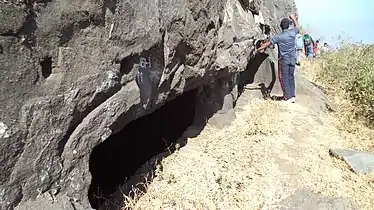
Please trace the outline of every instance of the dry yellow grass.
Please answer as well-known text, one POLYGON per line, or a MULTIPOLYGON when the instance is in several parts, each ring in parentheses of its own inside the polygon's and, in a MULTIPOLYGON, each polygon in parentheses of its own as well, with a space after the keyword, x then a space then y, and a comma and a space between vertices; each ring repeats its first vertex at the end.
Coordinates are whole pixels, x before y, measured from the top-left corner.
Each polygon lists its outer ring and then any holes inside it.
MULTIPOLYGON (((260 162, 257 155, 250 152, 255 144, 264 141, 267 137, 279 135, 284 132, 285 124, 277 111, 278 104, 266 101, 258 101, 252 110, 249 105, 235 121, 232 126, 222 130, 218 130, 208 126, 196 139, 190 139, 188 145, 161 162, 163 170, 158 170, 154 182, 148 186, 148 192, 133 206, 131 201, 126 204, 136 209, 174 209, 218 209, 237 208, 241 209, 252 203, 256 203, 260 206, 265 202, 261 199, 261 195, 253 194, 248 186, 252 184, 253 177, 263 176, 260 166, 252 167, 260 162)), ((257 151, 264 153, 267 151, 257 151)))
POLYGON ((317 79, 318 75, 321 74, 323 62, 318 62, 313 64, 309 62, 304 62, 303 67, 302 74, 311 81, 312 81, 324 89, 327 93, 330 101, 333 103, 336 110, 332 115, 332 123, 334 123, 335 127, 339 129, 341 133, 341 137, 345 138, 347 147, 364 151, 374 152, 374 131, 363 124, 365 123, 354 116, 357 112, 357 106, 350 100, 347 92, 340 88, 332 87, 317 79))
MULTIPOLYGON (((331 157, 327 151, 331 148, 355 148, 367 151, 370 144, 370 138, 359 134, 369 135, 371 131, 362 126, 359 122, 353 121, 349 122, 349 129, 344 128, 349 110, 345 106, 348 104, 337 95, 333 95, 332 101, 337 102, 337 113, 329 114, 322 112, 318 113, 300 103, 286 105, 278 102, 270 101, 255 100, 243 107, 243 111, 238 113, 235 121, 229 126, 223 129, 216 129, 208 125, 198 137, 189 139, 187 145, 161 161, 152 183, 147 183, 142 186, 148 189, 144 194, 138 190, 135 199, 126 198, 124 205, 130 209, 267 209, 279 209, 279 203, 300 188, 307 188, 327 196, 346 197, 351 198, 356 204, 359 209, 374 209, 374 188, 373 177, 362 176, 352 173, 343 162, 331 157)), ((301 72, 314 81, 313 76, 319 70, 317 65, 306 64, 301 72)))

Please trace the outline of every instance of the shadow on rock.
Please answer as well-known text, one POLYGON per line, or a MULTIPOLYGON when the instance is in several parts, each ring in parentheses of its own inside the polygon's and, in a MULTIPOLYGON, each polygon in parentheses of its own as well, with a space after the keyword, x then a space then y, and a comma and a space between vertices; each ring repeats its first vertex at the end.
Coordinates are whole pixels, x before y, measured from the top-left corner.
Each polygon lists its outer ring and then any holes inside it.
POLYGON ((243 94, 244 89, 251 90, 260 90, 263 98, 270 98, 270 94, 274 87, 277 75, 276 74, 276 70, 274 62, 268 61, 269 55, 264 53, 260 53, 250 58, 247 67, 244 71, 240 73, 239 86, 239 95, 243 94), (266 73, 266 66, 262 67, 265 61, 270 63, 271 76, 270 74, 269 76, 267 71, 266 73), (251 84, 255 84, 253 83, 257 83, 257 86, 251 87, 246 87, 246 85, 251 84), (271 77, 271 81, 267 83, 266 78, 271 77), (256 79, 257 75, 260 79, 256 79), (256 80, 261 80, 257 82, 256 81, 256 80))

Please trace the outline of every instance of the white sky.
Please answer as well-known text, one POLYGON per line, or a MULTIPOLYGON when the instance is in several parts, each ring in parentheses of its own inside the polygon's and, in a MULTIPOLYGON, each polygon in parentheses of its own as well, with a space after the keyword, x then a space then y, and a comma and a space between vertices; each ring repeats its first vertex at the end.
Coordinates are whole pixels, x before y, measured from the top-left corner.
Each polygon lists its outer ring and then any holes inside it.
POLYGON ((372 11, 374 7, 374 0, 295 0, 299 13, 299 19, 302 25, 310 31, 314 35, 316 39, 324 37, 326 41, 332 43, 336 42, 332 38, 344 33, 351 38, 351 41, 362 41, 365 43, 374 43, 374 11, 372 11))

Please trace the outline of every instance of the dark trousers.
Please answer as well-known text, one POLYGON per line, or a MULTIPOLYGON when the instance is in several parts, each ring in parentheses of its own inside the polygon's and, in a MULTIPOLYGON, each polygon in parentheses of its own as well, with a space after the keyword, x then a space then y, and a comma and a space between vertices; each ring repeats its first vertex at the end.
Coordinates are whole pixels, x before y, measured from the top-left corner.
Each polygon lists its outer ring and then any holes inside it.
POLYGON ((305 52, 306 56, 308 59, 313 57, 313 45, 311 44, 307 46, 305 46, 305 52))
POLYGON ((294 76, 296 59, 294 58, 280 58, 278 62, 278 69, 279 79, 284 96, 286 100, 295 97, 295 80, 294 76))

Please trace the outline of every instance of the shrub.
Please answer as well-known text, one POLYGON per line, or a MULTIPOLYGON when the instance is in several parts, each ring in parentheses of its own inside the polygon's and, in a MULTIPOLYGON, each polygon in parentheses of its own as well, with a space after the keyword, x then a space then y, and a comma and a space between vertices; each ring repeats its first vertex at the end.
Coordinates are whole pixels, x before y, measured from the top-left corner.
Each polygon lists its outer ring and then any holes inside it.
POLYGON ((348 95, 357 108, 357 112, 356 115, 361 118, 362 116, 372 127, 374 124, 374 45, 352 44, 344 44, 339 49, 322 55, 320 60, 322 68, 322 70, 317 77, 330 86, 330 89, 334 89, 338 90, 341 89, 348 93, 348 95))

